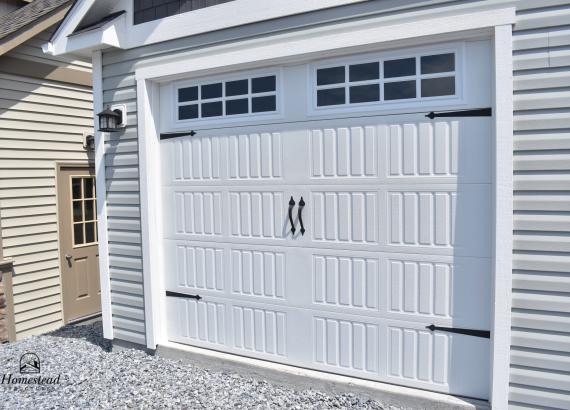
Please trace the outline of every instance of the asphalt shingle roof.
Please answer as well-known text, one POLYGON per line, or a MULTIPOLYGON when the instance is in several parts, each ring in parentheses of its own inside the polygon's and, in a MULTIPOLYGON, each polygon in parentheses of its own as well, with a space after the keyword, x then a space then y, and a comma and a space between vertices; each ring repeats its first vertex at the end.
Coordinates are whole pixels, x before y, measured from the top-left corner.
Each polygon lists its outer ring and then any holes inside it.
POLYGON ((73 0, 34 0, 33 2, 12 12, 0 17, 0 40, 16 32, 22 28, 49 14, 57 9, 73 2, 73 0))

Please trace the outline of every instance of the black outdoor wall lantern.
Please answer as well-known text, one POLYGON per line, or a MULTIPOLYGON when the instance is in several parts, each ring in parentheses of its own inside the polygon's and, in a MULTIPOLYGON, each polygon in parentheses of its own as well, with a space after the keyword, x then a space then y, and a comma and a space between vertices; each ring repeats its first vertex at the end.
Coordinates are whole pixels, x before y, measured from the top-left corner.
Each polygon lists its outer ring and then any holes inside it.
POLYGON ((116 132, 120 131, 125 127, 122 125, 123 121, 123 111, 119 109, 111 110, 108 106, 105 110, 98 114, 99 120, 99 131, 104 132, 116 132))

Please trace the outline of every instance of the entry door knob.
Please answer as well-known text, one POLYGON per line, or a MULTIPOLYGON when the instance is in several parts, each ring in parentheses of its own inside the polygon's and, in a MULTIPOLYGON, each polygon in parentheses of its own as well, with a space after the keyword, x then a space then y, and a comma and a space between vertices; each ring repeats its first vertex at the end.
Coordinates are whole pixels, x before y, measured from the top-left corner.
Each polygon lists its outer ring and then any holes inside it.
POLYGON ((72 257, 72 255, 66 254, 65 257, 69 263, 70 261, 71 263, 72 257))

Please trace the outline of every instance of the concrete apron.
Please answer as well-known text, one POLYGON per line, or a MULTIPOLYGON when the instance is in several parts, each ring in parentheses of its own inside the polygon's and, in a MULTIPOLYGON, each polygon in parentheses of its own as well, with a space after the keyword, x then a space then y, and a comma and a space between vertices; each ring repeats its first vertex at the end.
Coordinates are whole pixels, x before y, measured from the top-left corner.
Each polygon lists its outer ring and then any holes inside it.
POLYGON ((336 394, 347 393, 357 394, 368 399, 376 400, 386 406, 391 406, 404 409, 463 410, 490 410, 489 403, 478 400, 465 398, 378 382, 365 380, 270 362, 170 342, 164 345, 159 345, 154 354, 160 357, 187 362, 195 366, 215 371, 221 371, 235 373, 260 379, 283 386, 299 390, 310 389, 336 394))

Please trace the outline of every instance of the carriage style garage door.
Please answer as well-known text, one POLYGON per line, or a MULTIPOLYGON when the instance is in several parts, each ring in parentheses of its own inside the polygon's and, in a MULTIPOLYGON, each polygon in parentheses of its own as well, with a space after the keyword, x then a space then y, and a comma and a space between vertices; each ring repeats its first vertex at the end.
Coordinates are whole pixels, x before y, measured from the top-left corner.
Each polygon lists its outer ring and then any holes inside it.
POLYGON ((488 398, 490 329, 492 219, 491 120, 486 114, 449 116, 450 111, 490 107, 490 62, 488 41, 471 42, 375 53, 170 83, 161 89, 161 152, 163 231, 168 330, 171 341, 351 376, 479 398, 488 398), (425 118, 433 110, 436 118, 425 118))

